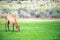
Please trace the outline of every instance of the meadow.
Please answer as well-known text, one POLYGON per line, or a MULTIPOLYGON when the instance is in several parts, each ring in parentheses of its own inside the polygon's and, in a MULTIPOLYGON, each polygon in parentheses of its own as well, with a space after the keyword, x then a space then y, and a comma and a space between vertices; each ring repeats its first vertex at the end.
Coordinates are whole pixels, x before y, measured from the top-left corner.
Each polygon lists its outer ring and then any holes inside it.
POLYGON ((20 27, 20 32, 17 32, 16 27, 13 29, 15 29, 13 33, 12 30, 12 25, 10 25, 10 31, 6 32, 5 29, 5 21, 4 20, 0 20, 0 40, 60 40, 60 21, 31 21, 33 22, 25 21, 27 22, 19 21, 18 23, 20 27))

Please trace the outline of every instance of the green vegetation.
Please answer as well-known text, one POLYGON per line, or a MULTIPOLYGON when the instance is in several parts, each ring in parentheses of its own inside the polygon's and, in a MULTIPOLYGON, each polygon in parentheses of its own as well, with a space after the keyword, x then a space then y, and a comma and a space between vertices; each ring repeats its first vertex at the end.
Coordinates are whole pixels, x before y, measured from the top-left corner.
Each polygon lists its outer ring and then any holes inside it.
POLYGON ((58 7, 58 3, 56 2, 57 3, 50 1, 52 2, 46 1, 48 2, 44 1, 38 1, 37 3, 30 1, 13 1, 9 0, 11 1, 0 1, 0 14, 9 14, 7 13, 15 15, 17 17, 18 16, 22 18, 24 17, 25 18, 31 18, 29 17, 33 18, 31 17, 38 18, 60 18, 60 7, 58 7), (38 4, 38 5, 37 6, 37 4, 38 4))
POLYGON ((42 21, 34 22, 23 22, 19 21, 18 23, 20 27, 20 30, 22 31, 18 32, 16 31, 16 27, 15 30, 14 32, 12 32, 12 27, 11 26, 13 25, 10 25, 10 31, 9 32, 5 32, 5 26, 4 28, 5 24, 4 26, 5 22, 4 20, 0 20, 0 40, 60 40, 60 21, 48 21, 40 22, 42 21))

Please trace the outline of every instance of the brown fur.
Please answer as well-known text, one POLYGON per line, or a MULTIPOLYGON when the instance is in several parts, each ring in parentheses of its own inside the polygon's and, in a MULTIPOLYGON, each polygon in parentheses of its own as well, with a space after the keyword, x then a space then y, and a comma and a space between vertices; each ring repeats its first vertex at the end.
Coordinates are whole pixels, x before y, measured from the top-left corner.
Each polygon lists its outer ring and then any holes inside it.
POLYGON ((15 25, 17 30, 20 31, 20 29, 16 20, 16 18, 11 15, 8 15, 4 18, 6 19, 6 23, 8 26, 8 31, 9 29, 9 24, 11 23, 13 26, 13 32, 14 30, 14 25, 15 25))

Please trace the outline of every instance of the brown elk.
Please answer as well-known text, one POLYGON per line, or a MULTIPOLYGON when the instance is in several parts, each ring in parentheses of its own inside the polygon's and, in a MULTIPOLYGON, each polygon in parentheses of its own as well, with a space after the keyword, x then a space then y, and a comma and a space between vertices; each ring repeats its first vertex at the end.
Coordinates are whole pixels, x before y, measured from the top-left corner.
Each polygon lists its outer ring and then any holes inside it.
POLYGON ((14 32, 14 25, 15 25, 17 30, 20 31, 20 29, 17 22, 15 17, 11 15, 9 15, 9 14, 5 16, 6 22, 5 27, 6 31, 8 30, 6 29, 7 27, 9 32, 9 24, 11 23, 12 24, 12 28, 14 32))

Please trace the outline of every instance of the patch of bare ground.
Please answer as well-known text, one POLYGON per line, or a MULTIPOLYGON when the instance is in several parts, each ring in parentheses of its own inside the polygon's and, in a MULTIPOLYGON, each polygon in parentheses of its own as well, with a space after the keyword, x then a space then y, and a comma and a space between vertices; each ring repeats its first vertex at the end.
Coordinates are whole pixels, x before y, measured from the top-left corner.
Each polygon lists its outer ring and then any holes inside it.
POLYGON ((60 21, 60 19, 46 19, 34 18, 18 18, 17 21, 23 21, 27 22, 30 21, 28 22, 37 21, 60 21))
MULTIPOLYGON (((60 19, 46 19, 34 18, 17 18, 18 23, 19 21, 28 22, 40 21, 42 22, 47 21, 60 21, 60 19)), ((6 20, 4 19, 0 19, 0 21, 2 20, 6 20)))

